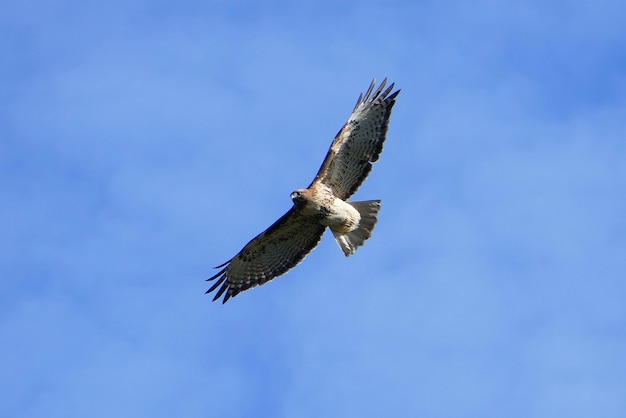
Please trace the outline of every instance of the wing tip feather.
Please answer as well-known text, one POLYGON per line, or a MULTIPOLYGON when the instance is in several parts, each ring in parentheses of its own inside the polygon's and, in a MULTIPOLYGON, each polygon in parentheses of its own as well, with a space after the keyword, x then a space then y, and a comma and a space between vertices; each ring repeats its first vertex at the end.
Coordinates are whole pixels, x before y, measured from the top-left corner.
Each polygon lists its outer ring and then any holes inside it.
POLYGON ((226 303, 226 301, 231 297, 229 287, 228 281, 222 285, 222 286, 217 292, 214 297, 212 301, 218 300, 226 291, 226 296, 225 294, 223 301, 222 299, 222 304, 226 303))
POLYGON ((206 281, 210 281, 214 280, 220 276, 224 274, 228 267, 229 266, 226 266, 226 265, 231 262, 229 260, 228 262, 216 267, 215 268, 225 267, 221 270, 218 273, 211 277, 207 279, 206 280, 206 281))
POLYGON ((367 103, 373 103, 377 101, 394 102, 397 96, 401 90, 399 89, 392 93, 395 86, 395 82, 390 84, 385 90, 385 87, 388 81, 388 77, 385 77, 375 91, 374 89, 376 86, 376 80, 377 79, 373 78, 371 83, 365 94, 361 93, 358 99, 354 109, 355 110, 361 105, 367 103))
POLYGON ((233 259, 229 259, 229 260, 220 265, 219 265, 215 267, 214 268, 214 269, 221 268, 225 266, 231 262, 232 260, 233 259))
POLYGON ((220 298, 225 291, 227 291, 222 303, 223 304, 232 296, 239 292, 233 292, 231 287, 228 281, 227 272, 228 266, 231 261, 231 259, 225 263, 215 268, 225 267, 218 272, 218 273, 211 277, 205 280, 208 281, 217 280, 204 294, 209 294, 218 289, 212 301, 215 301, 220 298))

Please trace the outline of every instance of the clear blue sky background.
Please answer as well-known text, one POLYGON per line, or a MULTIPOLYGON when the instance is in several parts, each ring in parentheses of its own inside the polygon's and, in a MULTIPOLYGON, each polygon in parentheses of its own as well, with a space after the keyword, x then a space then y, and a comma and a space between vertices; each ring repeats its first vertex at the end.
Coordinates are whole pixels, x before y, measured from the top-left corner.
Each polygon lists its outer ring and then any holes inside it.
POLYGON ((141 1, 88 2, 35 0, 2 4, 0 16, 0 248, 0 417, 626 417, 626 4, 622 1, 323 1, 319 2, 141 1), (289 192, 310 183, 334 136, 373 77, 388 77, 401 88, 384 153, 355 199, 384 200, 375 236, 351 258, 345 258, 329 234, 299 267, 269 284, 241 294, 222 307, 203 294, 214 266, 223 262, 290 208, 289 192))

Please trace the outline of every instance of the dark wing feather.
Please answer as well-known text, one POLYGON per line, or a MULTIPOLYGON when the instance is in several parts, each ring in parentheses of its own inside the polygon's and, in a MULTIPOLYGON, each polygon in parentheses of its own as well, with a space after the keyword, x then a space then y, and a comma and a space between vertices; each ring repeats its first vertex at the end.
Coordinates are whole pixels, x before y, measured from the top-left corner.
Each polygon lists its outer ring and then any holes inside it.
POLYGON ((225 292, 223 303, 245 290, 265 283, 283 274, 301 262, 309 252, 317 246, 325 229, 317 220, 303 216, 296 210, 292 208, 269 228, 250 241, 234 258, 215 268, 223 268, 207 281, 217 280, 206 293, 210 293, 220 287, 213 300, 217 300, 225 292))
POLYGON ((382 150, 388 128, 390 114, 400 89, 390 94, 394 86, 393 82, 385 91, 386 78, 374 92, 375 79, 371 84, 365 95, 361 94, 349 119, 336 136, 319 171, 309 187, 312 187, 317 181, 331 188, 335 196, 345 200, 353 194, 363 182, 371 170, 373 162, 377 161, 382 150))

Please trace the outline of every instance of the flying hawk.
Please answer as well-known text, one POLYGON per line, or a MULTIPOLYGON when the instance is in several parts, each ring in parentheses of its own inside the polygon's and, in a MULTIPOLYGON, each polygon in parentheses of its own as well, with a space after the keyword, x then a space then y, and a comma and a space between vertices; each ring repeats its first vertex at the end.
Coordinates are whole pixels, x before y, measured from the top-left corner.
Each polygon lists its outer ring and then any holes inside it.
POLYGON ((336 136, 318 173, 308 188, 294 191, 290 194, 294 205, 290 210, 266 230, 253 239, 234 257, 216 268, 222 269, 207 281, 217 280, 206 293, 210 293, 219 288, 213 300, 217 300, 225 293, 222 303, 248 289, 265 283, 283 274, 301 262, 317 245, 328 226, 345 255, 350 256, 370 237, 376 223, 381 200, 347 202, 348 198, 353 195, 372 169, 372 162, 378 161, 386 136, 391 112, 400 89, 392 93, 394 83, 385 89, 386 78, 375 91, 375 79, 365 94, 361 94, 349 119, 336 136))

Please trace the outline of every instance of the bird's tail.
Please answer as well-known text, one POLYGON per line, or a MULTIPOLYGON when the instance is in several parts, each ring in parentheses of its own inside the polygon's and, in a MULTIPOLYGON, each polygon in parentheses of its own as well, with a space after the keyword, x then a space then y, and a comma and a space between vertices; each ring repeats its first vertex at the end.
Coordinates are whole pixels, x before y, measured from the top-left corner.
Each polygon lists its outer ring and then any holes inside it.
POLYGON ((358 227, 354 230, 346 233, 338 232, 330 228, 337 242, 346 256, 350 256, 370 237, 377 222, 377 218, 381 205, 381 200, 369 200, 371 201, 347 202, 353 206, 360 214, 360 219, 358 227))

